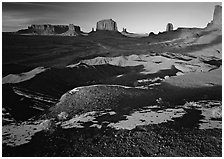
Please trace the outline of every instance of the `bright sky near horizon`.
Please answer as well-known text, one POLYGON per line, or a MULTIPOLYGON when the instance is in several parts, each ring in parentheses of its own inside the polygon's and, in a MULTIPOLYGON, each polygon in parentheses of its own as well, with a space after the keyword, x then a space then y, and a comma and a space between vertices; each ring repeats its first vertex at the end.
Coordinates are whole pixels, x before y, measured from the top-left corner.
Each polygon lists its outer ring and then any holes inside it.
POLYGON ((68 2, 62 3, 56 2, 52 3, 42 2, 2 2, 2 31, 16 31, 20 29, 25 29, 28 25, 35 24, 74 24, 80 26, 82 31, 87 32, 91 31, 91 28, 96 28, 96 22, 103 19, 112 19, 116 21, 118 26, 118 30, 122 32, 122 28, 127 28, 127 31, 138 33, 147 33, 152 32, 157 33, 166 29, 166 25, 170 22, 174 25, 174 29, 181 27, 205 27, 212 19, 215 5, 221 5, 221 2, 68 2))

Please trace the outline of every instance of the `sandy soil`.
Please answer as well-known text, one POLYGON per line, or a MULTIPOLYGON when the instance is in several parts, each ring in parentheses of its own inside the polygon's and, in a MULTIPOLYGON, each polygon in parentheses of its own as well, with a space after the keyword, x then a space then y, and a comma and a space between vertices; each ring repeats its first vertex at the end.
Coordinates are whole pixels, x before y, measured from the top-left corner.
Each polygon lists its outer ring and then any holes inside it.
POLYGON ((10 74, 6 76, 2 79, 2 84, 13 83, 17 83, 21 82, 26 81, 33 78, 34 77, 38 74, 45 71, 46 69, 43 67, 38 67, 28 72, 18 74, 14 75, 16 74, 10 74))
MULTIPOLYGON (((146 74, 152 74, 162 70, 171 69, 172 66, 174 66, 181 71, 185 73, 190 72, 199 72, 204 71, 202 72, 207 72, 215 67, 211 65, 206 64, 199 59, 192 58, 186 55, 187 56, 181 55, 183 56, 176 55, 178 56, 173 56, 168 53, 164 53, 160 56, 140 55, 121 56, 115 57, 98 57, 91 59, 87 60, 83 60, 80 62, 90 65, 99 65, 108 64, 125 67, 126 66, 139 66, 141 65, 145 68, 139 73, 146 74)), ((74 64, 75 67, 78 64, 74 64)), ((68 67, 72 67, 71 65, 68 67)))
POLYGON ((165 82, 166 82, 173 85, 181 87, 211 87, 215 85, 222 85, 222 68, 220 67, 219 69, 213 70, 209 72, 203 72, 189 73, 181 76, 171 77, 165 80, 165 82))

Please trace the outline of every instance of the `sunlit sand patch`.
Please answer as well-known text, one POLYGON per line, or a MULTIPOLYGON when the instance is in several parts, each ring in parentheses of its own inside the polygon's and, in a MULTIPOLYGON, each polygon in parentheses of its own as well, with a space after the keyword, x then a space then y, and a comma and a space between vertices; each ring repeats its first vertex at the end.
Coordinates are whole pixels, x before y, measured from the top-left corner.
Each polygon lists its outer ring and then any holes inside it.
POLYGON ((143 83, 150 82, 154 83, 152 82, 162 81, 163 79, 159 77, 157 77, 153 79, 143 79, 136 81, 139 83, 143 83))
POLYGON ((165 76, 164 79, 168 79, 169 77, 170 76, 165 76))
POLYGON ((15 123, 8 125, 3 126, 2 129, 2 143, 7 145, 10 146, 17 146, 28 143, 33 138, 31 137, 35 135, 34 134, 43 130, 45 130, 49 128, 49 120, 39 120, 41 121, 31 122, 26 122, 19 124, 15 124, 15 123))
POLYGON ((209 72, 196 72, 185 74, 181 76, 169 77, 171 78, 165 79, 165 82, 175 86, 182 87, 201 87, 205 86, 222 85, 222 68, 218 68, 218 69, 213 70, 209 72))
POLYGON ((144 90, 149 89, 154 89, 147 86, 137 86, 134 88, 142 89, 146 89, 144 90))
POLYGON ((192 52, 188 54, 198 57, 200 56, 212 57, 216 57, 220 59, 222 59, 222 53, 219 52, 222 52, 222 43, 214 45, 213 45, 209 47, 207 47, 201 50, 192 52))
POLYGON ((210 129, 217 128, 221 129, 222 127, 222 123, 221 118, 222 118, 221 116, 222 112, 221 105, 220 107, 210 108, 206 108, 208 109, 203 108, 201 109, 202 111, 202 115, 206 118, 200 121, 202 121, 202 123, 200 125, 199 129, 210 129), (213 120, 215 119, 221 119, 219 120, 213 120))
POLYGON ((97 124, 93 124, 89 127, 94 127, 100 129, 102 128, 102 125, 97 124))
POLYGON ((201 110, 201 115, 203 118, 198 121, 199 129, 205 129, 222 128, 222 101, 211 101, 203 100, 205 101, 193 102, 188 102, 181 106, 174 108, 168 108, 164 109, 159 106, 155 105, 151 106, 147 106, 137 110, 133 110, 133 112, 129 115, 123 115, 124 118, 127 118, 116 122, 111 122, 106 120, 98 119, 99 117, 103 117, 104 115, 108 115, 112 116, 118 113, 110 109, 106 109, 103 111, 93 111, 78 115, 74 117, 67 120, 67 114, 63 112, 58 115, 66 121, 60 121, 56 123, 54 119, 41 120, 24 122, 20 124, 12 123, 8 125, 4 125, 2 128, 2 143, 11 146, 18 146, 30 142, 32 138, 36 133, 44 130, 51 131, 55 125, 60 127, 64 129, 77 128, 85 129, 85 128, 89 127, 101 129, 105 125, 108 127, 116 129, 126 129, 130 130, 134 129, 137 125, 145 125, 165 123, 166 122, 171 121, 175 123, 175 120, 183 117, 187 113, 185 109, 194 109, 201 110), (85 125, 86 122, 89 125, 85 125))
POLYGON ((199 129, 210 129, 217 128, 221 129, 222 127, 222 102, 220 101, 201 101, 197 102, 189 102, 185 103, 184 108, 195 108, 202 111, 202 114, 200 115, 204 116, 204 119, 200 119, 201 123, 199 123, 199 129))
POLYGON ((61 124, 62 128, 66 129, 71 128, 83 128, 85 127, 81 124, 83 123, 92 121, 96 119, 97 112, 95 111, 91 111, 93 112, 89 112, 84 114, 78 115, 73 118, 69 120, 64 122, 61 124))
MULTIPOLYGON (((73 128, 84 128, 83 123, 89 122, 96 123, 91 125, 91 127, 95 127, 100 128, 101 126, 97 124, 96 117, 98 117, 106 114, 113 115, 117 113, 115 112, 110 110, 110 112, 108 109, 108 112, 99 111, 99 112, 94 111, 79 115, 78 115, 71 119, 66 121, 62 122, 55 123, 54 119, 48 119, 44 120, 32 121, 24 122, 20 124, 13 123, 2 127, 2 143, 12 147, 22 145, 30 142, 32 138, 37 132, 44 131, 53 131, 55 126, 58 125, 64 129, 73 128)), ((62 114, 63 113, 59 114, 61 116, 62 114)))
MULTIPOLYGON (((200 60, 201 56, 197 55, 196 57, 192 57, 193 53, 191 56, 177 53, 168 52, 164 52, 159 55, 153 55, 145 54, 139 55, 133 54, 128 56, 106 57, 97 57, 90 59, 82 60, 77 64, 73 64, 66 67, 80 66, 79 65, 80 63, 84 63, 91 66, 108 64, 113 65, 124 67, 129 66, 142 66, 145 68, 139 73, 144 74, 151 74, 163 70, 171 69, 172 65, 173 66, 178 69, 185 73, 192 72, 207 72, 215 67, 211 65, 207 64, 200 60)), ((123 76, 118 75, 117 78, 121 77, 123 76)), ((220 58, 222 57, 218 56, 216 56, 220 58)), ((212 56, 210 55, 209 55, 210 58, 212 56)))
POLYGON ((170 69, 175 62, 182 62, 183 60, 161 56, 149 56, 148 54, 144 55, 138 55, 132 54, 134 55, 127 56, 109 57, 97 57, 92 59, 84 60, 80 61, 83 63, 85 63, 89 65, 99 65, 108 64, 125 67, 128 66, 136 66, 140 65, 144 66, 144 70, 140 72, 143 74, 148 74, 155 73, 161 70, 168 69, 170 69))
MULTIPOLYGON (((182 72, 178 72, 177 71, 176 76, 179 76, 184 75, 182 72)), ((164 79, 169 79, 167 78, 166 78, 164 79)))
POLYGON ((19 74, 10 74, 6 76, 2 79, 2 84, 11 83, 17 83, 21 82, 26 81, 33 78, 34 77, 38 74, 45 71, 47 69, 43 67, 38 67, 28 72, 23 73, 19 74))
POLYGON ((119 78, 125 75, 123 74, 116 76, 116 78, 119 78))
POLYGON ((65 96, 70 94, 71 95, 75 93, 80 91, 85 88, 98 87, 118 87, 127 89, 134 88, 134 87, 125 86, 121 85, 108 85, 104 84, 106 85, 102 84, 97 84, 99 85, 95 85, 83 86, 77 87, 71 90, 66 93, 61 97, 60 101, 65 98, 67 97, 65 96))
POLYGON ((111 123, 107 126, 117 129, 126 129, 131 130, 135 128, 136 126, 141 125, 157 124, 169 121, 173 121, 172 117, 173 118, 180 117, 184 115, 185 113, 184 109, 180 108, 172 109, 167 109, 155 111, 151 108, 159 108, 156 106, 153 107, 145 107, 149 109, 146 109, 137 111, 131 114, 126 116, 126 120, 122 120, 116 123, 111 123))
MULTIPOLYGON (((161 82, 165 79, 158 77, 151 79, 145 79, 137 80, 137 86, 135 88, 145 89, 149 89, 155 86, 157 86, 161 85, 161 82)), ((169 78, 169 76, 165 76, 164 78, 169 78)))
MULTIPOLYGON (((198 58, 197 57, 193 57, 176 53, 165 52, 160 55, 153 56, 147 55, 149 54, 137 55, 135 54, 127 56, 109 57, 98 57, 91 59, 83 60, 79 62, 84 63, 90 65, 98 65, 109 64, 123 67, 130 66, 137 66, 141 65, 145 68, 139 73, 144 74, 150 74, 155 73, 159 71, 169 69, 173 66, 178 69, 185 73, 192 72, 207 72, 215 67, 215 66, 210 65, 205 63, 198 58)), ((118 77, 120 77, 119 74, 118 77)))
POLYGON ((208 104, 203 104, 200 102, 191 102, 187 103, 183 106, 180 106, 176 108, 172 108, 162 109, 158 106, 153 106, 145 107, 141 110, 138 110, 129 115, 125 115, 126 119, 120 121, 116 123, 112 123, 108 124, 108 127, 114 128, 118 130, 121 129, 126 129, 131 130, 135 128, 136 126, 143 125, 158 124, 166 122, 171 121, 175 122, 175 119, 181 118, 183 115, 187 113, 184 109, 195 109, 200 110, 203 112, 201 114, 204 118, 199 121, 198 120, 199 129, 210 129, 217 128, 221 129, 222 127, 222 120, 221 122, 222 115, 221 102, 217 101, 212 102, 204 101, 208 104), (213 107, 212 106, 212 105, 217 105, 213 107))
POLYGON ((212 69, 216 68, 216 66, 211 65, 207 64, 202 61, 201 60, 200 58, 196 58, 186 62, 187 61, 181 62, 175 62, 174 66, 178 69, 185 73, 192 72, 207 72, 211 70, 212 69))
POLYGON ((218 31, 214 31, 207 35, 204 35, 198 38, 195 42, 196 45, 201 44, 208 44, 215 40, 218 36, 222 34, 221 31, 217 30, 218 31))
POLYGON ((72 94, 79 91, 79 89, 83 88, 82 87, 78 87, 76 88, 75 88, 69 91, 69 94, 72 94))
POLYGON ((107 114, 110 115, 115 115, 116 113, 116 112, 109 110, 105 111, 95 111, 84 113, 86 114, 77 115, 71 119, 64 122, 62 122, 61 127, 65 129, 72 128, 85 128, 84 123, 90 122, 95 123, 90 126, 91 127, 95 127, 100 128, 102 127, 98 124, 97 117, 99 117, 107 114))
POLYGON ((65 67, 70 68, 79 67, 80 63, 77 63, 75 64, 68 65, 65 67))
POLYGON ((9 112, 3 107, 2 108, 2 124, 5 125, 5 124, 15 122, 14 118, 13 118, 9 112))

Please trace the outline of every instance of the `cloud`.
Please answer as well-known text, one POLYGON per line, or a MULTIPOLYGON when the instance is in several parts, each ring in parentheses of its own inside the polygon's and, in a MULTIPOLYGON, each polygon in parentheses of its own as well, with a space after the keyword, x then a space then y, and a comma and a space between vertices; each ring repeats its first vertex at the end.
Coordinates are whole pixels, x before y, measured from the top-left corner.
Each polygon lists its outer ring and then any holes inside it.
POLYGON ((23 3, 25 2, 20 3, 16 3, 10 2, 12 3, 6 3, 4 2, 2 6, 3 10, 2 17, 3 31, 8 31, 12 29, 13 29, 13 31, 27 27, 27 25, 34 24, 50 24, 48 23, 54 24, 58 24, 63 23, 64 17, 66 13, 65 7, 62 5, 54 3, 23 3))

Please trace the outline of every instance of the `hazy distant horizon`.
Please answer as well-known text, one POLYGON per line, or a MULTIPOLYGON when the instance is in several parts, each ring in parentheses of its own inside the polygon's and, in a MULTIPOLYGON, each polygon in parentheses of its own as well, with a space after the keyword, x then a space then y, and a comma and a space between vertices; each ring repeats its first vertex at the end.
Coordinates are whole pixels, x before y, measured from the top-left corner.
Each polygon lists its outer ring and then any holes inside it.
POLYGON ((25 29, 32 24, 63 24, 65 25, 72 24, 80 26, 82 31, 87 32, 91 31, 92 28, 96 28, 97 21, 104 19, 112 19, 116 21, 118 26, 118 30, 122 32, 122 28, 126 28, 128 32, 143 33, 147 33, 152 32, 156 33, 165 31, 167 23, 172 23, 175 29, 179 27, 195 27, 202 28, 206 26, 212 19, 215 5, 221 5, 221 2, 67 2, 63 3, 57 2, 52 3, 48 2, 2 2, 2 31, 5 32, 16 31, 20 29, 25 29))

